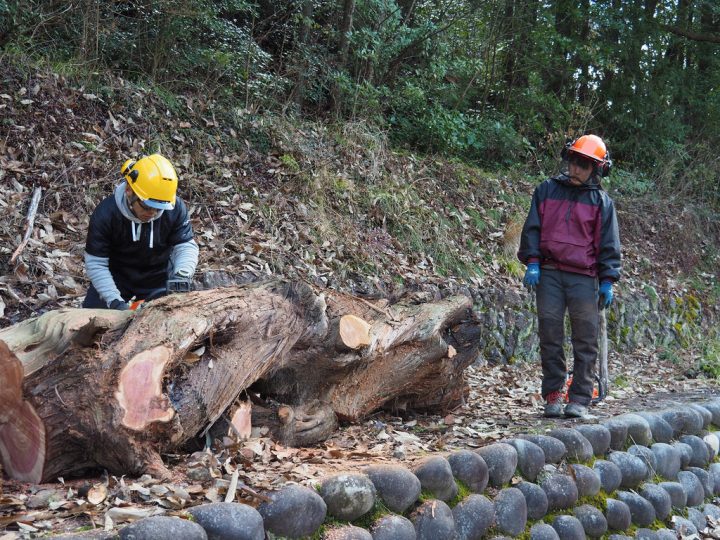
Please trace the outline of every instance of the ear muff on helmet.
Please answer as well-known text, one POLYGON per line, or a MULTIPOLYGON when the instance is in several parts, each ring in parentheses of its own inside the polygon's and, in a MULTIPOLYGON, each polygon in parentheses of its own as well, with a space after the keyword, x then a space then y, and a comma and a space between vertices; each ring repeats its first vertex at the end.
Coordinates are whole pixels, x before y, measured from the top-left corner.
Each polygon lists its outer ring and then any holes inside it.
POLYGON ((563 161, 567 161, 568 159, 568 155, 569 149, 572 145, 572 141, 567 141, 563 147, 561 151, 560 156, 563 161))
POLYGON ((602 177, 608 177, 611 171, 613 163, 610 157, 610 152, 606 150, 606 156, 604 160, 598 164, 596 174, 602 177))
POLYGON ((121 175, 132 182, 136 182, 139 175, 139 171, 133 169, 134 165, 137 163, 136 160, 128 159, 123 164, 121 168, 121 175))

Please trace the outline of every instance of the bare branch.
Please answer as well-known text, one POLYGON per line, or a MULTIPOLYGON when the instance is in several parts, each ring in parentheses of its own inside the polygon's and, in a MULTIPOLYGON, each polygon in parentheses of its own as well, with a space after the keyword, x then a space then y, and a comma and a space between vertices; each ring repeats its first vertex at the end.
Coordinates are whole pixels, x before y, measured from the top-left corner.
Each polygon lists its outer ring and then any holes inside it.
POLYGON ((660 27, 665 30, 676 35, 681 36, 694 41, 716 43, 720 43, 720 35, 712 34, 703 34, 691 31, 674 26, 661 24, 660 27))
POLYGON ((33 230, 35 218, 40 199, 42 188, 40 187, 36 187, 33 194, 30 205, 27 218, 27 228, 23 239, 12 255, 10 260, 10 264, 14 263, 14 262, 21 253, 28 242, 33 230))

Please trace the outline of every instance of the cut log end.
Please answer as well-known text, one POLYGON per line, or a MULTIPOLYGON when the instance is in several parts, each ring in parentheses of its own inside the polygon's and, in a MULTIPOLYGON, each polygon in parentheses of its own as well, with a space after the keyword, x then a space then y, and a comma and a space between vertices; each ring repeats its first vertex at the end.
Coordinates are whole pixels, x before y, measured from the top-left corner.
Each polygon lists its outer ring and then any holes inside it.
POLYGON ((294 414, 292 408, 285 406, 281 406, 278 410, 277 414, 279 421, 282 425, 287 425, 294 420, 294 414))
POLYGON ((118 402, 124 411, 122 425, 136 431, 142 431, 150 424, 154 422, 168 422, 173 418, 175 411, 170 405, 168 399, 162 392, 162 383, 165 366, 170 357, 170 351, 165 347, 159 346, 152 349, 144 351, 133 358, 121 371, 119 378, 118 390, 115 395, 118 402))
POLYGON ((364 320, 354 315, 345 315, 340 319, 339 326, 339 334, 340 340, 345 347, 354 350, 369 345, 371 341, 370 334, 370 330, 371 326, 364 320))
POLYGON ((250 401, 242 401, 233 414, 230 425, 232 426, 230 431, 242 440, 250 438, 252 431, 252 423, 251 419, 252 415, 252 406, 250 401))
POLYGON ((15 410, 15 417, 9 422, 0 426, 0 455, 2 459, 3 467, 9 477, 23 482, 40 483, 42 479, 45 462, 45 434, 44 425, 32 406, 24 401, 21 406, 15 410))
POLYGON ((5 342, 0 341, 0 378, 3 382, 0 392, 0 456, 3 467, 9 477, 23 482, 39 483, 42 479, 45 462, 46 446, 44 424, 30 403, 22 399, 22 383, 23 369, 19 359, 10 351, 5 342))

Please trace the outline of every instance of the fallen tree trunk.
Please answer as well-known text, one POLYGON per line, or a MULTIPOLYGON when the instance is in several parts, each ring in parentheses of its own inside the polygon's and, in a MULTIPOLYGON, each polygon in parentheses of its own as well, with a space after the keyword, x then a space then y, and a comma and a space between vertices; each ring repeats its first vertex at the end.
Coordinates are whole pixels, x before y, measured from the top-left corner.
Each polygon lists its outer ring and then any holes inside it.
POLYGON ((116 474, 167 474, 159 454, 177 451, 217 422, 243 391, 262 399, 269 406, 253 410, 253 423, 266 422, 285 444, 311 444, 331 435, 339 419, 358 420, 383 406, 442 409, 460 404, 466 387, 462 372, 477 356, 478 324, 471 311, 471 299, 459 296, 433 302, 401 301, 391 306, 379 306, 362 299, 297 283, 274 281, 169 296, 152 302, 137 313, 64 308, 0 331, 0 375, 5 384, 0 389, 0 454, 6 474, 22 481, 39 482, 101 466, 116 474))

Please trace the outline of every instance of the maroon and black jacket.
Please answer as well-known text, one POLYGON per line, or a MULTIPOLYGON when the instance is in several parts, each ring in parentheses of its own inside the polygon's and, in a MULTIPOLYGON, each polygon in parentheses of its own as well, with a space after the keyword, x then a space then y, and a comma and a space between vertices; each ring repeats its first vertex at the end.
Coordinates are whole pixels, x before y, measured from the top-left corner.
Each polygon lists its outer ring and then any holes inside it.
POLYGON ((560 175, 544 181, 535 189, 528 215, 523 228, 518 256, 521 262, 527 264, 535 262, 552 266, 560 270, 597 277, 601 280, 615 281, 619 279, 621 266, 621 251, 616 213, 611 199, 599 184, 590 182, 581 186, 573 186, 566 175, 560 175))

